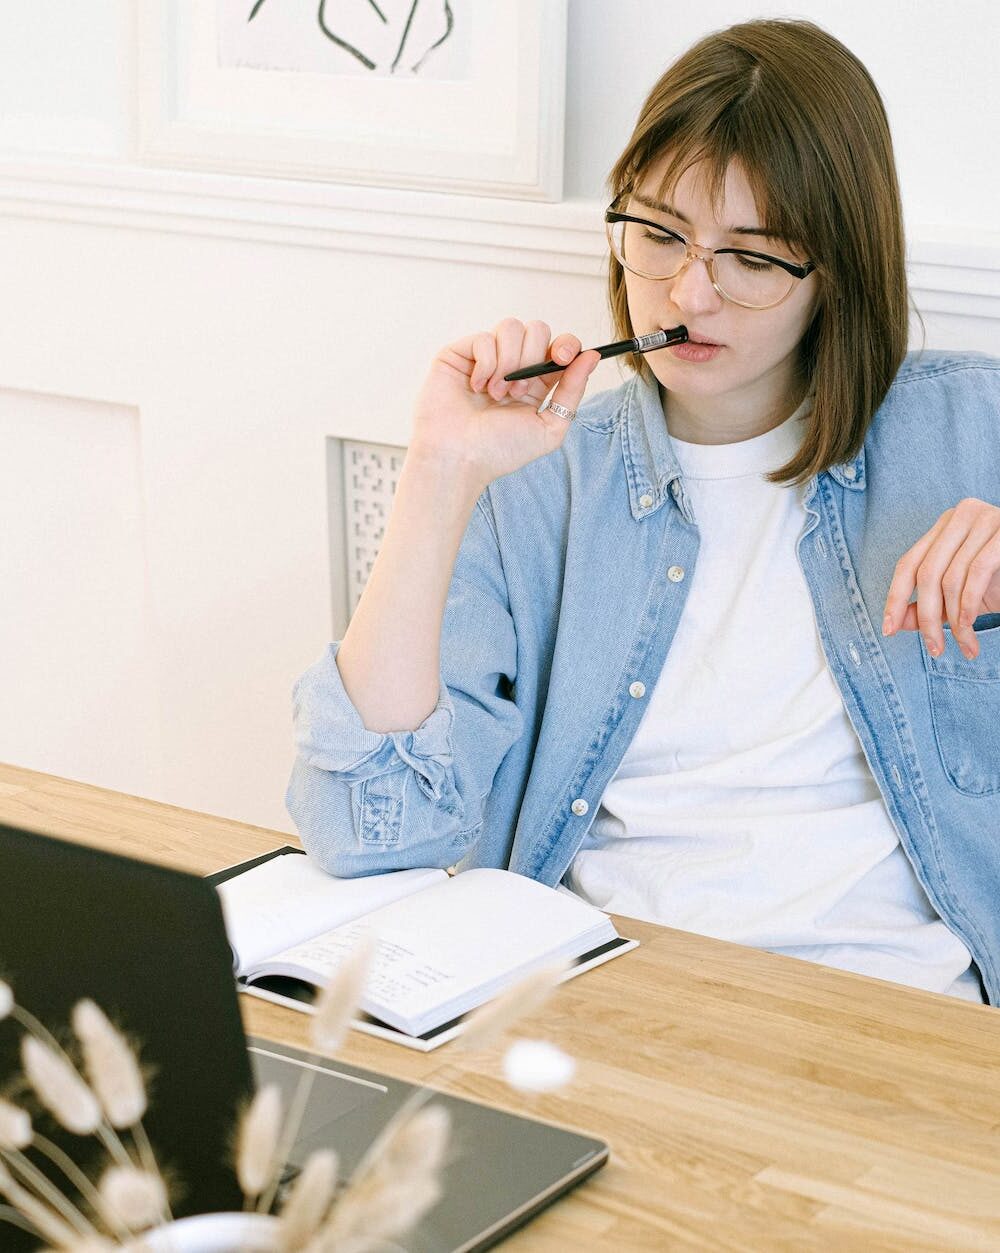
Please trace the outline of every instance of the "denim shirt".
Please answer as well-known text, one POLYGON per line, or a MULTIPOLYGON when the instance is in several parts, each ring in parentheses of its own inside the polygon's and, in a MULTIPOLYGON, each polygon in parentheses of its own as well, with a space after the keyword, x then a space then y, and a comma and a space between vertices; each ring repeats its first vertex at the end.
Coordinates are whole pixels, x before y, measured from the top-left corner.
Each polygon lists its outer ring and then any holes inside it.
MULTIPOLYGON (((335 876, 354 876, 413 866, 504 867, 555 886, 566 872, 635 733, 664 664, 698 564, 699 534, 668 432, 656 382, 634 375, 621 386, 586 400, 559 450, 491 483, 476 504, 457 558, 442 628, 440 700, 417 729, 381 734, 366 729, 338 677, 335 643, 295 684, 293 702, 298 753, 285 801, 309 852, 335 876)), ((802 490, 806 518, 796 554, 812 599, 823 651, 900 841, 932 905, 974 956, 991 1003, 1000 1003, 1000 614, 983 614, 974 623, 981 653, 966 660, 945 626, 946 649, 937 659, 927 654, 918 631, 880 635, 885 600, 897 560, 948 510, 969 496, 1000 506, 1000 360, 977 353, 926 351, 908 356, 870 425, 861 454, 812 478, 802 490)))

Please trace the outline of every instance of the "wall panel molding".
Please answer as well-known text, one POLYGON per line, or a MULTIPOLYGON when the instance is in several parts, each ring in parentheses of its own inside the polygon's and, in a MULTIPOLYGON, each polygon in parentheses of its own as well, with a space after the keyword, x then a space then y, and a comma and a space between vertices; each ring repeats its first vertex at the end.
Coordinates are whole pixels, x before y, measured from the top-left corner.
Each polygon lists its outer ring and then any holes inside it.
MULTIPOLYGON (((604 273, 603 202, 579 199, 550 204, 424 192, 115 165, 0 162, 0 215, 277 243, 285 245, 477 263, 504 268, 594 276, 604 273)), ((917 224, 910 228, 909 265, 913 294, 922 311, 1000 320, 1000 232, 976 231, 954 240, 945 228, 917 224)))

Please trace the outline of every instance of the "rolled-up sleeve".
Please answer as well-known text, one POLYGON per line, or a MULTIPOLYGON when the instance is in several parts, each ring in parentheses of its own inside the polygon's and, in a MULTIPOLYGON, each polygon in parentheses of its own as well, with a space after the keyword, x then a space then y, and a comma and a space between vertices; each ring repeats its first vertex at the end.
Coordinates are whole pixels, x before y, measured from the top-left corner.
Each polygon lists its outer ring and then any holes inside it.
POLYGON ((518 648, 486 493, 477 504, 463 540, 452 579, 442 627, 440 688, 436 707, 417 729, 381 733, 367 729, 345 690, 336 662, 338 641, 294 683, 293 715, 297 755, 285 801, 308 851, 334 875, 353 876, 415 866, 448 866, 468 854, 482 828, 484 803, 502 759, 523 730, 523 720, 512 696, 518 648))

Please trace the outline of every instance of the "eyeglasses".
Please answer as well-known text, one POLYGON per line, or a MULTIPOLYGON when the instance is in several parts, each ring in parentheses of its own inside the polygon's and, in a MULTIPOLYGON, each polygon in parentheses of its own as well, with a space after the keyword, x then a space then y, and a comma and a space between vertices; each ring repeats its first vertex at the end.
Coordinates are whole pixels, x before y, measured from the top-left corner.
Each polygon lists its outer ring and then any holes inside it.
POLYGON ((637 276, 658 280, 675 278, 693 260, 705 261, 712 285, 722 298, 743 307, 757 309, 769 308, 783 302, 799 282, 817 268, 811 261, 799 264, 761 252, 734 248, 707 249, 688 240, 685 236, 660 224, 615 211, 620 196, 605 213, 607 235, 613 254, 624 267, 637 276))

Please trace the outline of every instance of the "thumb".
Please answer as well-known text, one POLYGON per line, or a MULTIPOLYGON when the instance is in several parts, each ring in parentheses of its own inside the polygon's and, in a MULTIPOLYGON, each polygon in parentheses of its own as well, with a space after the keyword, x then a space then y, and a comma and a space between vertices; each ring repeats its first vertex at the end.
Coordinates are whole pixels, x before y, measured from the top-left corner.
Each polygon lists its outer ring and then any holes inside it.
POLYGON ((582 403, 590 374, 601 360, 600 354, 595 350, 589 350, 580 353, 562 373, 558 383, 550 397, 550 403, 555 402, 575 412, 582 403))

